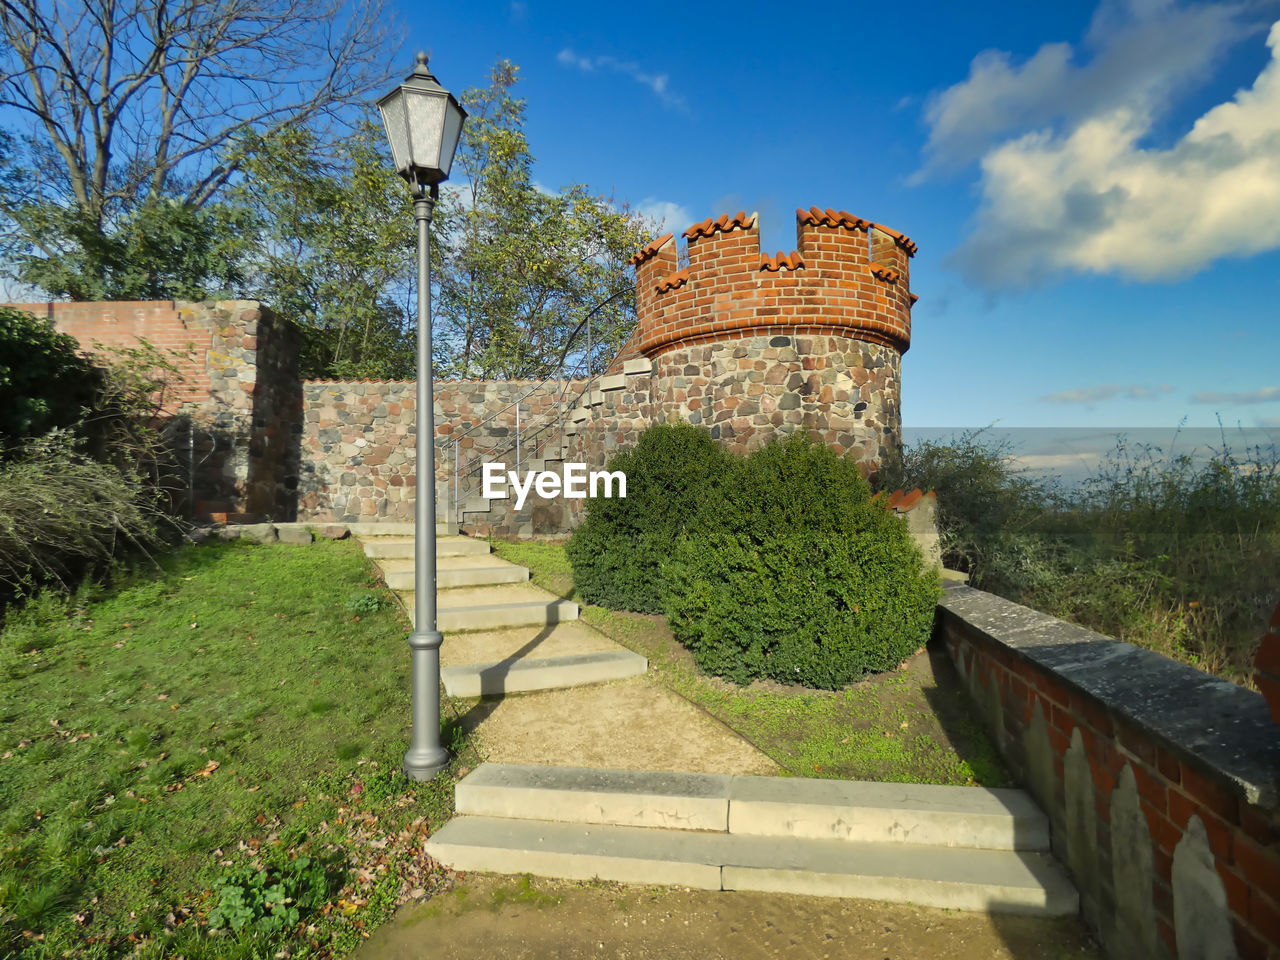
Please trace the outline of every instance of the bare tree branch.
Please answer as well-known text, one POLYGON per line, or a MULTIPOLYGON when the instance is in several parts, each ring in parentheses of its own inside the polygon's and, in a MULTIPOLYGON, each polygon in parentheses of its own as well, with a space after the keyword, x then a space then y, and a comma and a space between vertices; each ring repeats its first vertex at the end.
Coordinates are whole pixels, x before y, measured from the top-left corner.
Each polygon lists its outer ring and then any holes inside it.
POLYGON ((365 101, 393 76, 388 57, 396 53, 384 0, 83 0, 0 0, 0 104, 28 117, 32 137, 52 148, 65 172, 70 194, 45 198, 74 205, 92 222, 102 226, 117 212, 166 195, 196 206, 207 204, 235 173, 234 141, 248 131, 266 134, 287 124, 339 117, 344 107, 365 101))

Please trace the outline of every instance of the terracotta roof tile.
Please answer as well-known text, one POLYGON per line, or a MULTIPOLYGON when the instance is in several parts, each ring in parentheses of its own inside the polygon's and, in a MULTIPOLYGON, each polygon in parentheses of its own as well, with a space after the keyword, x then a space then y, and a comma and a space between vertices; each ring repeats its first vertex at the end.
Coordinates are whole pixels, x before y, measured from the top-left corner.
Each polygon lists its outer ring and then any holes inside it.
POLYGON ((870 272, 876 277, 892 284, 896 284, 900 278, 901 274, 898 270, 887 265, 873 262, 869 266, 870 272))
POLYGON ((740 211, 731 218, 727 213, 715 219, 709 218, 693 225, 686 230, 683 235, 687 240, 695 240, 702 237, 709 237, 718 232, 729 232, 735 229, 747 229, 755 224, 755 215, 748 216, 744 211, 740 211))
POLYGON ((907 236, 899 232, 881 224, 871 224, 871 226, 887 234, 894 239, 897 244, 908 253, 908 255, 914 257, 918 250, 917 245, 907 236))
POLYGON ((656 291, 662 293, 676 289, 684 285, 688 279, 688 268, 679 271, 671 275, 657 284, 656 291))
POLYGON ((765 271, 778 272, 782 270, 795 270, 805 266, 804 262, 798 251, 793 250, 790 254, 785 254, 781 251, 771 257, 765 256, 761 258, 760 270, 765 271))
MULTIPOLYGON (((909 492, 905 492, 900 489, 893 492, 884 503, 886 509, 899 513, 908 512, 918 506, 924 501, 930 499, 936 502, 936 492, 924 493, 921 489, 917 488, 909 492)), ((877 497, 872 499, 878 499, 879 493, 877 497)))
POLYGON ((822 209, 814 206, 807 211, 798 207, 796 214, 798 222, 805 224, 821 225, 831 227, 842 226, 851 229, 866 229, 871 226, 870 222, 854 216, 846 211, 837 211, 831 208, 822 209))
POLYGON ((669 232, 656 239, 645 246, 628 260, 632 266, 637 266, 657 255, 659 251, 665 244, 674 239, 674 234, 669 232))

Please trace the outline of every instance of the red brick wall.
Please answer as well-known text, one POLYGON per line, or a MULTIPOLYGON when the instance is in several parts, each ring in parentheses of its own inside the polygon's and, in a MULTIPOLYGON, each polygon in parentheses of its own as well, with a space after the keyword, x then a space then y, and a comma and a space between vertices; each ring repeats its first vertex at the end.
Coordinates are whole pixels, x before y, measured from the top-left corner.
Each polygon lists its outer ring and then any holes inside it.
POLYGON ((162 352, 179 370, 182 379, 165 399, 167 408, 173 410, 185 402, 201 403, 209 398, 210 384, 207 368, 207 357, 212 345, 212 330, 204 319, 191 310, 181 311, 174 301, 123 302, 60 303, 21 303, 8 305, 52 320, 56 329, 77 339, 87 351, 92 351, 95 342, 107 347, 136 348, 140 339, 146 339, 162 352))
MULTIPOLYGON (((1160 937, 1170 956, 1177 956, 1171 873, 1174 853, 1194 814, 1202 821, 1225 893, 1240 960, 1280 960, 1280 764, 1280 728, 1268 721, 1258 695, 1185 666, 968 588, 959 588, 940 604, 938 634, 980 704, 999 702, 997 737, 1010 763, 1026 782, 1036 758, 1028 755, 1027 736, 1037 704, 1045 717, 1052 760, 1054 796, 1041 799, 1054 825, 1056 850, 1063 832, 1064 762, 1074 731, 1079 730, 1091 775, 1097 834, 1085 840, 1097 850, 1103 867, 1110 865, 1110 800, 1124 766, 1132 767, 1154 854, 1155 878, 1152 894, 1160 937), (994 615, 984 620, 951 599, 969 603, 994 601, 994 615), (1055 631, 1070 641, 1054 648, 1055 631)), ((1100 885, 1103 915, 1107 909, 1109 870, 1100 885)))

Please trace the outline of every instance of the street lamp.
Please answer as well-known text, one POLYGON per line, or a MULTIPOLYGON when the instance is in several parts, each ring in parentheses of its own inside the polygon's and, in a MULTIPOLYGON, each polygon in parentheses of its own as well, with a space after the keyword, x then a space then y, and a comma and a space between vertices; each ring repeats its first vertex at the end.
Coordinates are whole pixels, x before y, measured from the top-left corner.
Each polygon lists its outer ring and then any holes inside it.
POLYGON ((415 70, 403 83, 377 102, 385 126, 396 169, 412 186, 418 234, 418 309, 416 415, 415 594, 415 627, 408 640, 412 662, 412 740, 403 762, 404 773, 412 780, 429 780, 448 764, 448 750, 440 743, 439 654, 442 638, 436 624, 436 557, 434 405, 430 303, 430 224, 440 182, 448 177, 466 113, 451 94, 442 87, 428 69, 426 54, 418 53, 415 70))

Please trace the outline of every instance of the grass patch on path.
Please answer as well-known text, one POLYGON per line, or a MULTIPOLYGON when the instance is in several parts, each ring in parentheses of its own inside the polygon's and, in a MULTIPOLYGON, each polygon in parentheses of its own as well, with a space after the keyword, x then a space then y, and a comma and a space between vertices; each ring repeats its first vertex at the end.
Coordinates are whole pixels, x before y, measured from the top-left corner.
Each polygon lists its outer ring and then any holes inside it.
MULTIPOLYGON (((689 652, 674 640, 662 617, 615 611, 584 604, 581 619, 619 643, 647 657, 657 680, 708 712, 761 749, 791 775, 807 777, 1008 787, 1013 782, 972 708, 968 696, 946 657, 925 651, 912 658, 902 670, 873 676, 841 692, 816 691, 761 681, 742 688, 700 673, 689 652)), ((494 542, 499 557, 529 567, 534 583, 562 597, 573 598, 572 572, 561 541, 494 542)))
MULTIPOLYGON (((452 814, 453 775, 414 785, 399 772, 410 716, 408 625, 355 543, 255 546, 233 542, 183 548, 118 588, 68 599, 49 594, 11 618, 0 638, 0 955, 27 957, 233 957, 342 955, 388 915, 412 887, 427 893, 441 878, 419 850, 422 839, 452 814), (211 936, 209 922, 229 929, 211 936)), ((465 743, 447 724, 446 735, 471 763, 465 743)))

